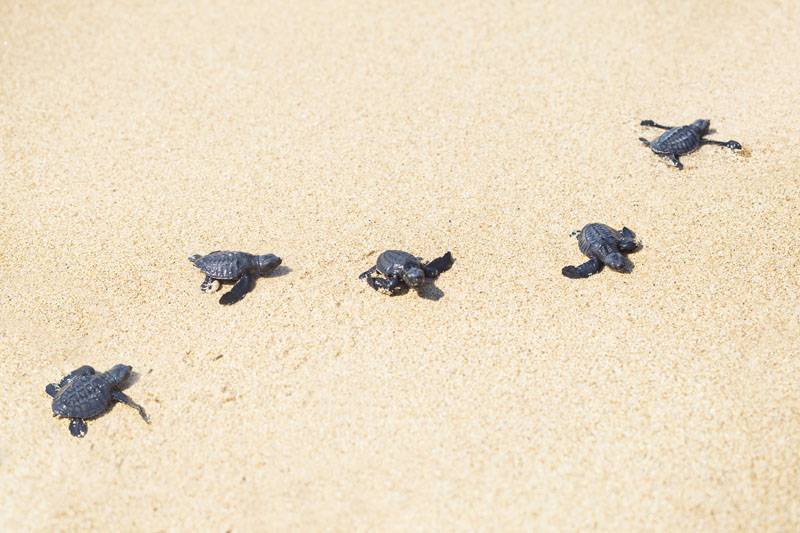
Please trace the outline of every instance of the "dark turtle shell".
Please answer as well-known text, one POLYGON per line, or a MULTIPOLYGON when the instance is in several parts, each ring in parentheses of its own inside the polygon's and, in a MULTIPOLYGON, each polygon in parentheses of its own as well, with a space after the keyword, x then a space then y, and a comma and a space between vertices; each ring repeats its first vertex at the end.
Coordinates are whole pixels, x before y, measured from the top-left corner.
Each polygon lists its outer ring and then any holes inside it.
POLYGON ((579 250, 585 255, 591 257, 612 251, 617 251, 619 243, 623 240, 622 236, 620 232, 606 225, 599 223, 592 223, 585 226, 581 231, 578 237, 579 250))
POLYGON ((651 149, 658 154, 672 154, 681 155, 689 153, 699 148, 700 144, 700 138, 692 127, 688 126, 682 126, 666 131, 650 144, 651 149))
POLYGON ((194 265, 211 278, 225 280, 239 278, 251 264, 253 256, 249 253, 229 251, 215 251, 193 261, 194 265))
POLYGON ((53 414, 68 418, 90 418, 103 412, 111 400, 111 392, 115 384, 103 374, 95 374, 87 376, 81 376, 76 378, 57 392, 52 403, 53 414))
POLYGON ((416 257, 407 252, 396 250, 388 250, 379 255, 376 266, 378 272, 385 276, 393 275, 402 272, 405 266, 410 263, 417 268, 422 269, 422 265, 416 257))

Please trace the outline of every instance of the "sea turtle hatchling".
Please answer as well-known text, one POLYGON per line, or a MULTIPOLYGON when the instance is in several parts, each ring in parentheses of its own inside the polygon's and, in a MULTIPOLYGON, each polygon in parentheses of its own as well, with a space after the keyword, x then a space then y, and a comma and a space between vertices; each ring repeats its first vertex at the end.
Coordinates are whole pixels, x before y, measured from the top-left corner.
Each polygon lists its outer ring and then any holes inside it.
POLYGON ((709 132, 710 120, 700 119, 687 126, 671 127, 659 125, 650 120, 641 121, 641 126, 648 126, 668 130, 652 142, 640 137, 639 140, 652 149, 654 153, 668 157, 679 170, 684 167, 678 157, 697 150, 701 145, 710 144, 723 146, 737 151, 742 148, 741 144, 732 140, 726 142, 703 139, 709 132))
POLYGON ((282 259, 272 254, 256 255, 243 252, 227 251, 214 251, 205 256, 195 255, 187 258, 207 276, 201 285, 202 292, 211 292, 217 280, 237 280, 232 289, 220 298, 219 303, 223 305, 230 305, 239 301, 251 290, 253 279, 259 275, 266 276, 281 264, 282 259))
POLYGON ((67 375, 57 384, 49 384, 45 389, 47 394, 53 397, 52 406, 53 415, 71 419, 69 426, 70 433, 76 437, 83 437, 87 431, 86 419, 92 418, 104 412, 112 401, 120 402, 137 409, 144 420, 149 423, 148 418, 143 408, 137 404, 117 388, 122 383, 128 378, 132 370, 131 366, 118 364, 106 372, 97 374, 91 366, 83 366, 67 375))
POLYGON ((599 223, 589 223, 578 234, 578 242, 580 251, 591 259, 578 266, 567 266, 562 269, 562 274, 570 279, 586 278, 600 271, 604 264, 617 271, 628 272, 632 267, 623 254, 635 251, 638 246, 635 235, 631 230, 624 226, 621 232, 599 223))
POLYGON ((391 294, 403 284, 411 288, 419 288, 426 278, 435 279, 441 273, 450 269, 454 261, 450 252, 423 265, 420 259, 407 252, 396 250, 387 250, 380 254, 377 260, 376 265, 361 274, 358 279, 363 279, 375 290, 391 294), (376 273, 384 277, 375 277, 376 273))

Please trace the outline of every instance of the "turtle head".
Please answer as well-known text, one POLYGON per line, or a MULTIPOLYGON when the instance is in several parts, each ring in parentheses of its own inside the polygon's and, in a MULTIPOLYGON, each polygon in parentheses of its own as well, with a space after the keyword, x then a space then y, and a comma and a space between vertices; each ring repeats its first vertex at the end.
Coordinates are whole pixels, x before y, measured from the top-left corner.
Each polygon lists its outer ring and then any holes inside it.
POLYGON ((698 136, 702 136, 708 133, 710 125, 710 121, 706 119, 698 119, 689 126, 698 136))
POLYGON ((113 367, 105 373, 108 378, 116 384, 121 383, 126 380, 132 371, 132 367, 127 365, 119 364, 113 367))
POLYGON ((412 288, 418 287, 424 280, 425 276, 423 271, 416 263, 409 263, 404 266, 402 276, 405 283, 412 288))
POLYGON ((626 266, 626 262, 625 258, 621 253, 617 252, 613 252, 604 257, 604 263, 610 268, 616 271, 625 271, 626 266))
POLYGON ((272 271, 281 264, 282 260, 278 257, 272 254, 267 254, 255 257, 256 268, 263 274, 267 274, 272 271))

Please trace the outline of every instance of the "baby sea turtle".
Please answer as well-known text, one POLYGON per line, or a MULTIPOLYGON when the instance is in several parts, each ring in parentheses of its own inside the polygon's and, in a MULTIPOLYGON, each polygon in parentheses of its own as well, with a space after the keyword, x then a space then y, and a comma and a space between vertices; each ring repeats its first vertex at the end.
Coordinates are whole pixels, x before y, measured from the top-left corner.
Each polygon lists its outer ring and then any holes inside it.
POLYGON ((144 420, 149 423, 148 418, 143 408, 137 404, 117 388, 123 382, 128 378, 132 369, 130 366, 118 364, 106 372, 99 374, 90 366, 83 366, 67 375, 57 384, 49 384, 46 388, 46 393, 53 397, 52 407, 53 415, 71 419, 69 426, 70 433, 76 437, 83 437, 87 431, 86 419, 94 417, 104 412, 112 401, 117 401, 137 409, 144 420))
POLYGON ((201 285, 202 292, 211 292, 216 281, 223 280, 238 280, 230 291, 220 298, 219 303, 223 305, 230 305, 239 301, 251 290, 253 279, 259 275, 263 276, 267 275, 280 265, 282 260, 273 254, 255 255, 243 252, 225 251, 215 251, 205 256, 195 255, 187 258, 207 276, 201 285))
POLYGON ((736 150, 742 149, 741 143, 731 140, 726 142, 703 139, 709 132, 710 120, 700 119, 689 125, 678 127, 671 127, 659 125, 650 120, 641 121, 641 126, 648 126, 668 130, 652 142, 640 137, 639 140, 649 147, 657 154, 667 156, 679 170, 684 167, 677 157, 697 150, 701 145, 710 144, 723 146, 736 150))
POLYGON ((580 251, 591 259, 578 266, 567 266, 562 269, 562 274, 569 278, 575 279, 588 277, 600 271, 604 264, 617 271, 628 272, 632 267, 623 254, 635 251, 638 245, 633 232, 625 226, 620 232, 606 225, 598 223, 592 223, 585 226, 578 234, 578 242, 580 251))
POLYGON ((396 250, 387 250, 379 255, 376 265, 361 274, 358 279, 364 279, 374 289, 391 294, 399 287, 404 284, 411 288, 417 288, 428 278, 435 279, 440 273, 450 269, 454 261, 449 251, 443 256, 433 260, 424 266, 419 259, 407 252, 396 250), (375 277, 376 272, 384 277, 375 277))

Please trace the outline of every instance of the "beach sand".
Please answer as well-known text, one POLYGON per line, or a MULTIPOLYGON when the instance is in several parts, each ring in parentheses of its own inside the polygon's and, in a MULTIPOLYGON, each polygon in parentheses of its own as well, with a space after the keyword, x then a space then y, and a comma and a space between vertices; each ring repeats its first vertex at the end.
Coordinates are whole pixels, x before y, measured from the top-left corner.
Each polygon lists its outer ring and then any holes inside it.
POLYGON ((6 2, 0 6, 0 265, 5 278, 0 288, 0 528, 4 531, 521 531, 787 531, 800 529, 800 328, 799 247, 800 8, 796 2, 236 2, 101 2, 6 2), (117 363, 132 364, 136 376, 125 392, 148 409, 150 426, 124 404, 89 422, 85 439, 70 437, 66 420, 54 419, 44 387, 82 364, 105 370, 117 363), (203 277, 185 258, 219 249, 278 254, 284 266, 231 308, 199 290, 203 277), (583 261, 572 233, 591 221, 633 229, 644 243, 628 276, 607 270, 584 281, 562 278, 561 267, 583 261), (452 250, 456 265, 421 292, 387 298, 356 279, 389 247, 431 258, 452 250), (659 135, 641 119, 677 125, 710 118, 714 139, 740 141, 744 151, 709 146, 685 157, 679 172, 636 140, 659 135))

